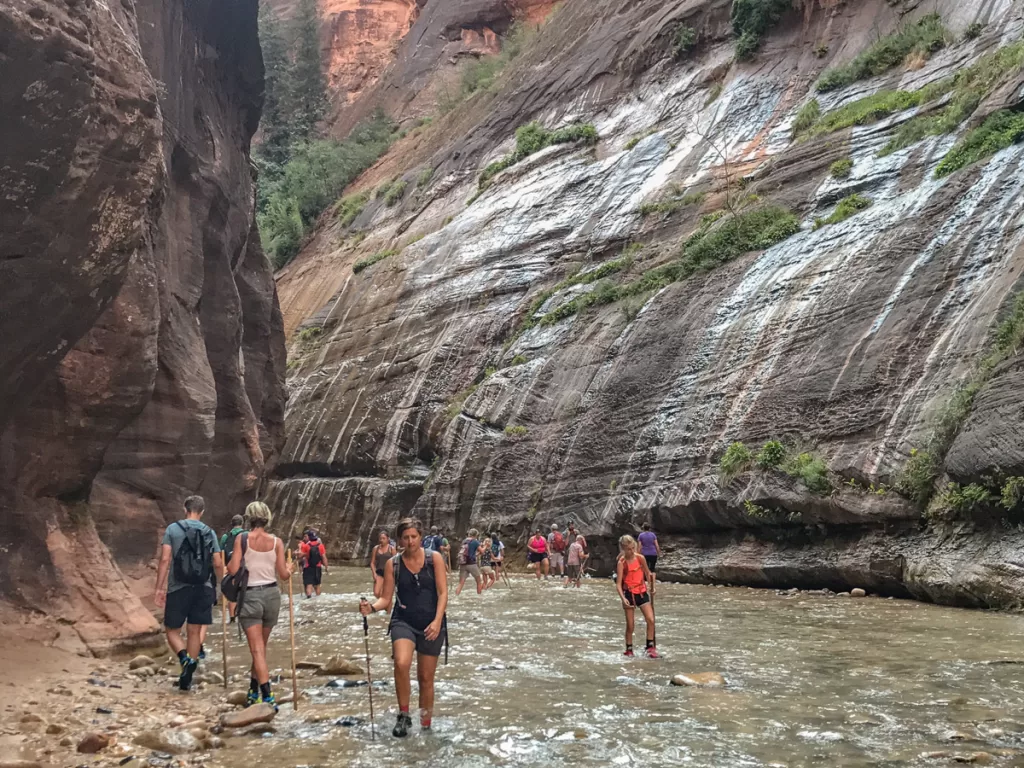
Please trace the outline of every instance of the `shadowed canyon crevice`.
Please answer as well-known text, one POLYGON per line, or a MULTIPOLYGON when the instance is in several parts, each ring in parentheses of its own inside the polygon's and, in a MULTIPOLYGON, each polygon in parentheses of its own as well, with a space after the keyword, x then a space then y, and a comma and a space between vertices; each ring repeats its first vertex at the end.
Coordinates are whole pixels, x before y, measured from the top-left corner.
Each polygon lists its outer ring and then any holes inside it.
POLYGON ((159 625, 134 592, 126 575, 139 574, 148 598, 154 573, 148 569, 164 525, 179 517, 183 496, 199 491, 207 498, 210 521, 221 525, 243 502, 254 497, 266 466, 274 464, 283 438, 284 335, 273 279, 255 230, 249 142, 259 122, 264 84, 254 1, 181 3, 15 0, 0 7, 0 98, 3 108, 0 179, 6 192, 0 207, 0 308, 5 341, 0 357, 3 386, 0 413, 0 596, 20 607, 55 616, 95 653, 155 636, 159 625))
MULTIPOLYGON (((349 192, 369 192, 396 177, 408 182, 396 204, 371 195, 352 221, 326 213, 296 259, 276 275, 292 351, 286 447, 265 495, 294 526, 315 522, 342 556, 365 556, 373 529, 408 512, 453 530, 498 528, 521 547, 527 527, 575 519, 602 547, 599 567, 610 568, 613 538, 649 520, 663 536, 666 577, 769 586, 860 586, 883 593, 968 605, 1017 606, 1022 603, 1017 518, 926 521, 920 505, 894 489, 931 440, 937 418, 990 352, 997 327, 1012 314, 1022 272, 1020 147, 1015 143, 948 176, 935 171, 966 133, 1002 109, 1019 108, 1020 65, 1002 71, 963 123, 888 149, 920 112, 911 105, 818 130, 836 112, 889 92, 924 93, 1022 37, 1024 7, 1009 0, 976 3, 803 2, 786 9, 751 61, 738 61, 728 1, 565 3, 558 7, 492 88, 473 94, 419 128, 439 85, 457 78, 464 62, 436 53, 453 18, 483 20, 497 3, 425 3, 378 84, 342 111, 341 130, 382 106, 410 130, 349 192), (837 88, 814 88, 824 70, 847 64, 881 37, 917 23, 936 11, 947 31, 941 45, 837 88), (742 247, 722 264, 681 273, 676 260, 710 231, 719 253, 730 248, 728 223, 759 210, 792 212, 783 234, 742 247), (549 129, 592 123, 600 141, 548 145, 481 183, 481 171, 514 150, 515 130, 534 119, 549 129), (746 466, 730 479, 718 462, 737 440, 756 450, 772 439, 784 443, 795 468, 746 466), (818 460, 827 491, 799 473, 818 460), (673 51, 683 25, 692 31, 689 49, 673 51), (813 99, 821 121, 798 125, 813 99), (851 199, 860 206, 851 218, 836 207, 851 199), (367 269, 351 267, 376 253, 383 256, 367 269), (829 171, 840 160, 850 160, 846 175, 829 171)), ((938 461, 933 487, 1024 474, 1016 348, 994 363, 938 461)))

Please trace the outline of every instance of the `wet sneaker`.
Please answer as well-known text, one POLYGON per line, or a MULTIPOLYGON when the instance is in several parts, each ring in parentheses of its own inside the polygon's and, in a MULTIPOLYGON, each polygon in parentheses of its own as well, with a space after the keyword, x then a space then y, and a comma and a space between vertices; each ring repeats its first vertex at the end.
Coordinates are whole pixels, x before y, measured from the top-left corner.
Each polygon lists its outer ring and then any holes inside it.
POLYGON ((656 659, 660 658, 655 646, 651 646, 646 649, 646 653, 647 657, 652 659, 656 659))
POLYGON ((392 732, 394 737, 406 737, 412 725, 411 717, 409 714, 400 712, 397 717, 396 724, 392 732))
POLYGON ((258 690, 249 690, 247 693, 247 697, 245 707, 249 707, 259 703, 260 699, 260 695, 258 690))
POLYGON ((632 649, 628 649, 624 652, 623 656, 629 658, 634 658, 635 656, 634 652, 632 649))
POLYGON ((193 676, 199 664, 198 660, 187 657, 183 663, 178 685, 180 690, 185 691, 190 690, 193 676))
POLYGON ((208 657, 207 656, 205 649, 203 645, 201 645, 198 657, 199 660, 204 660, 208 657))
POLYGON ((276 713, 280 710, 276 702, 275 696, 272 692, 269 696, 263 696, 262 703, 270 705, 276 713))

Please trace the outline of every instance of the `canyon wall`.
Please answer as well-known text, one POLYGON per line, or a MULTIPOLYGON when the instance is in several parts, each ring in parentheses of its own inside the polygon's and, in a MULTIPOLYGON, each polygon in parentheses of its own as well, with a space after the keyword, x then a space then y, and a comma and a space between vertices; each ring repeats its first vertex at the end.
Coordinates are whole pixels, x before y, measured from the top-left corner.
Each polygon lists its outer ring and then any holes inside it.
POLYGON ((207 521, 220 526, 255 494, 266 466, 274 463, 283 437, 284 335, 273 278, 253 224, 254 179, 248 150, 262 107, 263 69, 256 28, 257 0, 183 3, 15 0, 0 7, 0 101, 3 105, 0 179, 6 192, 0 206, 0 314, 5 341, 0 356, 0 598, 56 617, 96 653, 154 637, 159 625, 130 587, 121 566, 145 578, 140 587, 150 594, 155 573, 148 569, 164 525, 179 517, 184 496, 197 492, 207 497, 207 521))
MULTIPOLYGON (((991 349, 994 328, 1011 313, 1022 273, 1023 148, 1017 144, 941 179, 935 168, 966 131, 1000 108, 1020 106, 1020 71, 1013 67, 958 130, 925 136, 893 152, 879 153, 917 113, 912 106, 838 130, 795 139, 794 123, 813 97, 825 114, 877 93, 933 86, 1022 36, 1024 7, 1012 1, 797 3, 767 36, 753 62, 737 62, 728 0, 569 0, 553 12, 532 44, 489 92, 474 95, 402 141, 351 190, 359 193, 398 176, 409 183, 398 206, 371 198, 350 227, 327 214, 301 254, 277 276, 288 329, 312 329, 293 336, 286 444, 266 493, 291 525, 317 524, 340 557, 365 557, 374 529, 410 512, 452 531, 500 529, 510 545, 521 546, 528 528, 575 519, 596 547, 600 569, 611 568, 613 539, 649 520, 661 536, 665 577, 771 586, 863 586, 880 592, 971 605, 1021 605, 1019 535, 1009 523, 927 525, 917 504, 892 490, 894 482, 933 432, 936 416, 991 349), (674 262, 709 219, 771 204, 795 213, 796 233, 716 267, 577 312, 553 312, 594 291, 617 291, 674 262), (826 68, 848 62, 881 36, 915 21, 937 11, 952 34, 942 51, 818 94, 813 85, 826 68), (821 494, 785 471, 750 468, 728 479, 718 461, 734 440, 757 449, 770 439, 825 461, 830 490, 821 494), (592 122, 600 138, 594 148, 571 143, 545 147, 480 185, 482 168, 513 150, 515 129, 534 118, 549 128, 592 122), (870 198, 871 206, 838 223, 819 225, 851 193, 870 198), (673 48, 680 23, 695 30, 696 44, 681 56, 673 48), (841 158, 853 161, 848 176, 835 177, 829 167, 841 158), (667 200, 675 206, 642 216, 642 204, 667 200), (392 253, 356 273, 357 260, 392 253), (611 277, 590 281, 585 274, 599 268, 611 277)), ((1018 355, 1015 350, 996 365, 946 454, 941 481, 973 482, 991 470, 1024 475, 1018 355)), ((351 123, 377 104, 396 112, 450 75, 417 33, 436 41, 454 12, 480 21, 497 3, 426 3, 379 88, 364 94, 347 113, 351 123)))

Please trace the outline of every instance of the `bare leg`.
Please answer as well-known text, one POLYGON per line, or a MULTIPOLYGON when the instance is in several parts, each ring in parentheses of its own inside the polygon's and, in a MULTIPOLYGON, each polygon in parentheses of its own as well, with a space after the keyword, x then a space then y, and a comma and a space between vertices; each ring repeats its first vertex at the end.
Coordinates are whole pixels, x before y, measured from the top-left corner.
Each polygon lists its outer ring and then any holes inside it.
POLYGON ((474 571, 473 575, 476 585, 476 590, 478 595, 482 593, 483 589, 482 584, 482 576, 478 568, 474 571))
POLYGON ((646 640, 652 642, 655 640, 655 618, 652 603, 647 603, 640 607, 646 622, 646 640))
POLYGON ((419 687, 419 703, 421 722, 421 727, 429 727, 431 723, 434 700, 434 684, 436 668, 438 663, 439 657, 417 654, 417 672, 419 687))
POLYGON ((249 646, 252 658, 251 674, 261 685, 269 681, 269 671, 266 658, 266 647, 264 635, 264 629, 261 624, 245 628, 245 633, 249 646))
POLYGON ((185 650, 186 644, 181 634, 181 627, 174 629, 167 628, 166 633, 168 644, 173 652, 177 655, 180 651, 185 650))
POLYGON ((542 563, 544 574, 544 579, 548 578, 549 575, 550 563, 548 558, 545 558, 542 563))
POLYGON ((467 579, 467 572, 460 568, 460 573, 459 582, 456 591, 456 596, 460 595, 463 588, 467 579))
POLYGON ((375 598, 380 598, 383 585, 383 579, 375 575, 374 578, 374 582, 373 593, 375 598))
POLYGON ((634 619, 635 609, 631 607, 628 608, 624 607, 625 619, 626 619, 625 640, 627 647, 632 646, 633 642, 634 628, 634 619))
POLYGON ((187 627, 187 653, 193 659, 198 659, 199 654, 202 641, 202 634, 206 627, 189 624, 187 627))
MULTIPOLYGON (((411 688, 410 675, 412 659, 415 648, 415 642, 405 639, 398 639, 393 642, 394 672, 396 693, 399 706, 401 711, 408 711, 411 695, 411 688)), ((433 693, 431 688, 431 698, 433 693)))

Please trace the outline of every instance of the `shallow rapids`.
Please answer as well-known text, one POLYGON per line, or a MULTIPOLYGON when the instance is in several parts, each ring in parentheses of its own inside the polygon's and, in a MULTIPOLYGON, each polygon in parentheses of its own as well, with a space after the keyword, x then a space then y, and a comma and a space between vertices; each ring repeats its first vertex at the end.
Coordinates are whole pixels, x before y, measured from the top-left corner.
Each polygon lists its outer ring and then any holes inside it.
MULTIPOLYGON (((580 590, 513 576, 512 590, 501 584, 478 597, 469 585, 448 607, 451 648, 448 666, 439 665, 433 732, 421 735, 417 720, 409 739, 391 737, 396 710, 384 613, 369 620, 373 676, 384 684, 373 689, 378 741, 371 744, 367 687, 325 688, 328 678, 300 676, 300 688, 310 696, 296 713, 286 704, 274 724, 275 732, 218 755, 227 766, 481 766, 546 765, 715 766, 897 766, 936 765, 928 753, 948 752, 950 757, 989 751, 1001 765, 1024 765, 1024 618, 890 600, 660 584, 656 601, 660 660, 623 659, 623 616, 611 580, 587 579, 580 590), (723 691, 669 686, 673 673, 720 671, 730 683, 723 691), (335 724, 346 716, 362 721, 351 728, 335 724)), ((297 601, 298 659, 321 661, 336 653, 363 659, 363 632, 356 602, 368 591, 368 569, 332 569, 319 599, 297 601)), ((287 613, 284 609, 270 649, 271 667, 289 667, 287 613)), ((238 673, 249 658, 231 630, 231 670, 238 673)), ((643 648, 643 620, 637 616, 636 646, 643 648)), ((289 690, 287 679, 275 687, 279 696, 289 690)))

